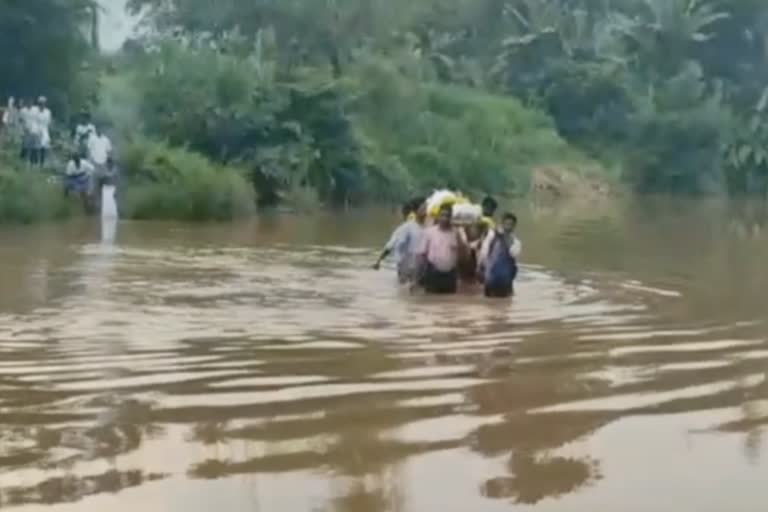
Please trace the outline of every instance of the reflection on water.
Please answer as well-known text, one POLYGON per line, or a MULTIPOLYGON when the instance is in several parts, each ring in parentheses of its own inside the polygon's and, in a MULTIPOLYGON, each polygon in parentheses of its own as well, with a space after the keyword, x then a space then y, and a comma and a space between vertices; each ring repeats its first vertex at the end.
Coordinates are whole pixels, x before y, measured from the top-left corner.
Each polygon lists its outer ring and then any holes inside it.
POLYGON ((78 224, 0 230, 0 507, 33 510, 206 510, 443 511, 531 509, 548 511, 649 510, 663 492, 672 511, 758 510, 768 495, 761 477, 768 413, 766 300, 768 276, 763 270, 768 252, 762 210, 753 206, 652 201, 584 208, 521 207, 521 227, 528 254, 515 301, 490 303, 474 296, 439 299, 408 296, 395 288, 391 274, 367 270, 394 217, 381 212, 263 219, 255 224, 198 226, 128 223, 78 224))

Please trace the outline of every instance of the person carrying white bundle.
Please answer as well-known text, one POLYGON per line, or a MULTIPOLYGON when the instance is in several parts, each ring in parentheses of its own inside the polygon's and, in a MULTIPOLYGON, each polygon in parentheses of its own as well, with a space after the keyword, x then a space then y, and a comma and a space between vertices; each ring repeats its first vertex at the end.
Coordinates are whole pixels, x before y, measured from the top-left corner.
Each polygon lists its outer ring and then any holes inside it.
POLYGON ((112 153, 112 144, 110 139, 98 127, 89 137, 87 146, 88 152, 88 158, 95 168, 95 174, 93 182, 94 186, 100 185, 102 181, 109 173, 108 164, 110 161, 112 153))

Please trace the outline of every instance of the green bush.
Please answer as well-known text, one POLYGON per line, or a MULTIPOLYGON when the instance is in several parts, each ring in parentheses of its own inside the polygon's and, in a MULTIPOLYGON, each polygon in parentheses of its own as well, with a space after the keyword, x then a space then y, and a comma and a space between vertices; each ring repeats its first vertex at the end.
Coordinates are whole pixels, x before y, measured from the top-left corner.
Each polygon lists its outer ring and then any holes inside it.
POLYGON ((61 185, 40 172, 16 169, 9 166, 4 166, 0 161, 0 223, 32 223, 62 219, 70 216, 73 210, 70 203, 64 196, 61 185))
POLYGON ((626 77, 621 67, 608 63, 565 60, 551 64, 547 81, 541 84, 543 90, 542 98, 547 111, 556 122, 558 131, 565 139, 597 152, 607 145, 614 146, 624 144, 629 134, 629 123, 635 107, 626 84, 626 77))
POLYGON ((398 169, 398 163, 405 171, 387 172, 391 176, 407 175, 408 179, 398 178, 396 183, 423 191, 435 187, 454 187, 469 192, 521 192, 528 189, 531 169, 539 165, 586 160, 579 152, 570 148, 557 134, 552 119, 542 112, 525 106, 514 98, 489 94, 465 87, 418 83, 410 80, 387 62, 372 62, 360 69, 355 87, 360 95, 354 111, 357 123, 376 149, 373 153, 376 166, 385 169, 398 169))
POLYGON ((142 98, 141 109, 149 135, 164 138, 176 145, 186 145, 218 162, 233 163, 250 171, 249 175, 260 195, 260 202, 267 205, 291 199, 298 190, 312 188, 321 201, 334 204, 360 203, 377 195, 378 191, 368 186, 369 167, 364 159, 365 153, 346 109, 346 99, 338 82, 322 71, 297 68, 278 78, 269 72, 270 67, 257 59, 246 59, 205 49, 190 49, 167 44, 158 55, 151 58, 144 73, 140 74, 138 83, 142 98))
POLYGON ((215 164, 200 155, 181 148, 173 148, 161 143, 141 141, 128 146, 123 154, 124 184, 121 200, 121 208, 124 216, 135 219, 169 219, 189 221, 218 220, 228 220, 253 214, 255 205, 255 196, 252 186, 244 177, 244 173, 236 168, 215 164))
POLYGON ((722 106, 719 96, 709 94, 702 78, 700 68, 691 64, 653 90, 647 97, 638 100, 638 111, 632 116, 630 135, 625 151, 626 178, 639 192, 690 193, 710 193, 725 190, 725 179, 723 153, 732 124, 730 112, 722 106))

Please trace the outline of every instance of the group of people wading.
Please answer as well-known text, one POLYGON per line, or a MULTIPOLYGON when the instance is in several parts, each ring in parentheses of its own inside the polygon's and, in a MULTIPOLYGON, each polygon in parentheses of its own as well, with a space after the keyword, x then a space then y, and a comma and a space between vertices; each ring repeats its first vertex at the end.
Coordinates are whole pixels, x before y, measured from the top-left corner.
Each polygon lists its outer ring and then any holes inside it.
POLYGON ((417 198, 406 203, 402 210, 404 221, 394 232, 373 267, 378 270, 385 259, 393 254, 397 267, 398 278, 401 284, 414 288, 422 287, 427 294, 456 294, 460 283, 471 285, 482 283, 487 298, 508 298, 514 294, 514 284, 518 271, 517 261, 522 251, 522 244, 515 234, 517 219, 513 213, 504 213, 498 225, 495 216, 499 205, 492 197, 486 197, 482 203, 482 217, 469 223, 455 222, 454 215, 455 204, 443 204, 434 217, 428 216, 427 198, 417 198))

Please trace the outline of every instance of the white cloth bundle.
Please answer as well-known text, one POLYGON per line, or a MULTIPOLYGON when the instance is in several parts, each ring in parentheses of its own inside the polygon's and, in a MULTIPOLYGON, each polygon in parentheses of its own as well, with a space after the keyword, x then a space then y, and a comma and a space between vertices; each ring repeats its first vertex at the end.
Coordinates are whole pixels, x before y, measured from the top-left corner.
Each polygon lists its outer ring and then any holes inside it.
POLYGON ((431 195, 427 201, 427 210, 431 216, 436 217, 441 207, 445 204, 449 204, 453 205, 458 199, 459 196, 454 192, 447 190, 437 190, 431 195))
POLYGON ((482 206, 468 203, 464 203, 462 204, 457 204, 453 206, 453 221, 457 224, 469 224, 476 223, 482 218, 482 206))

